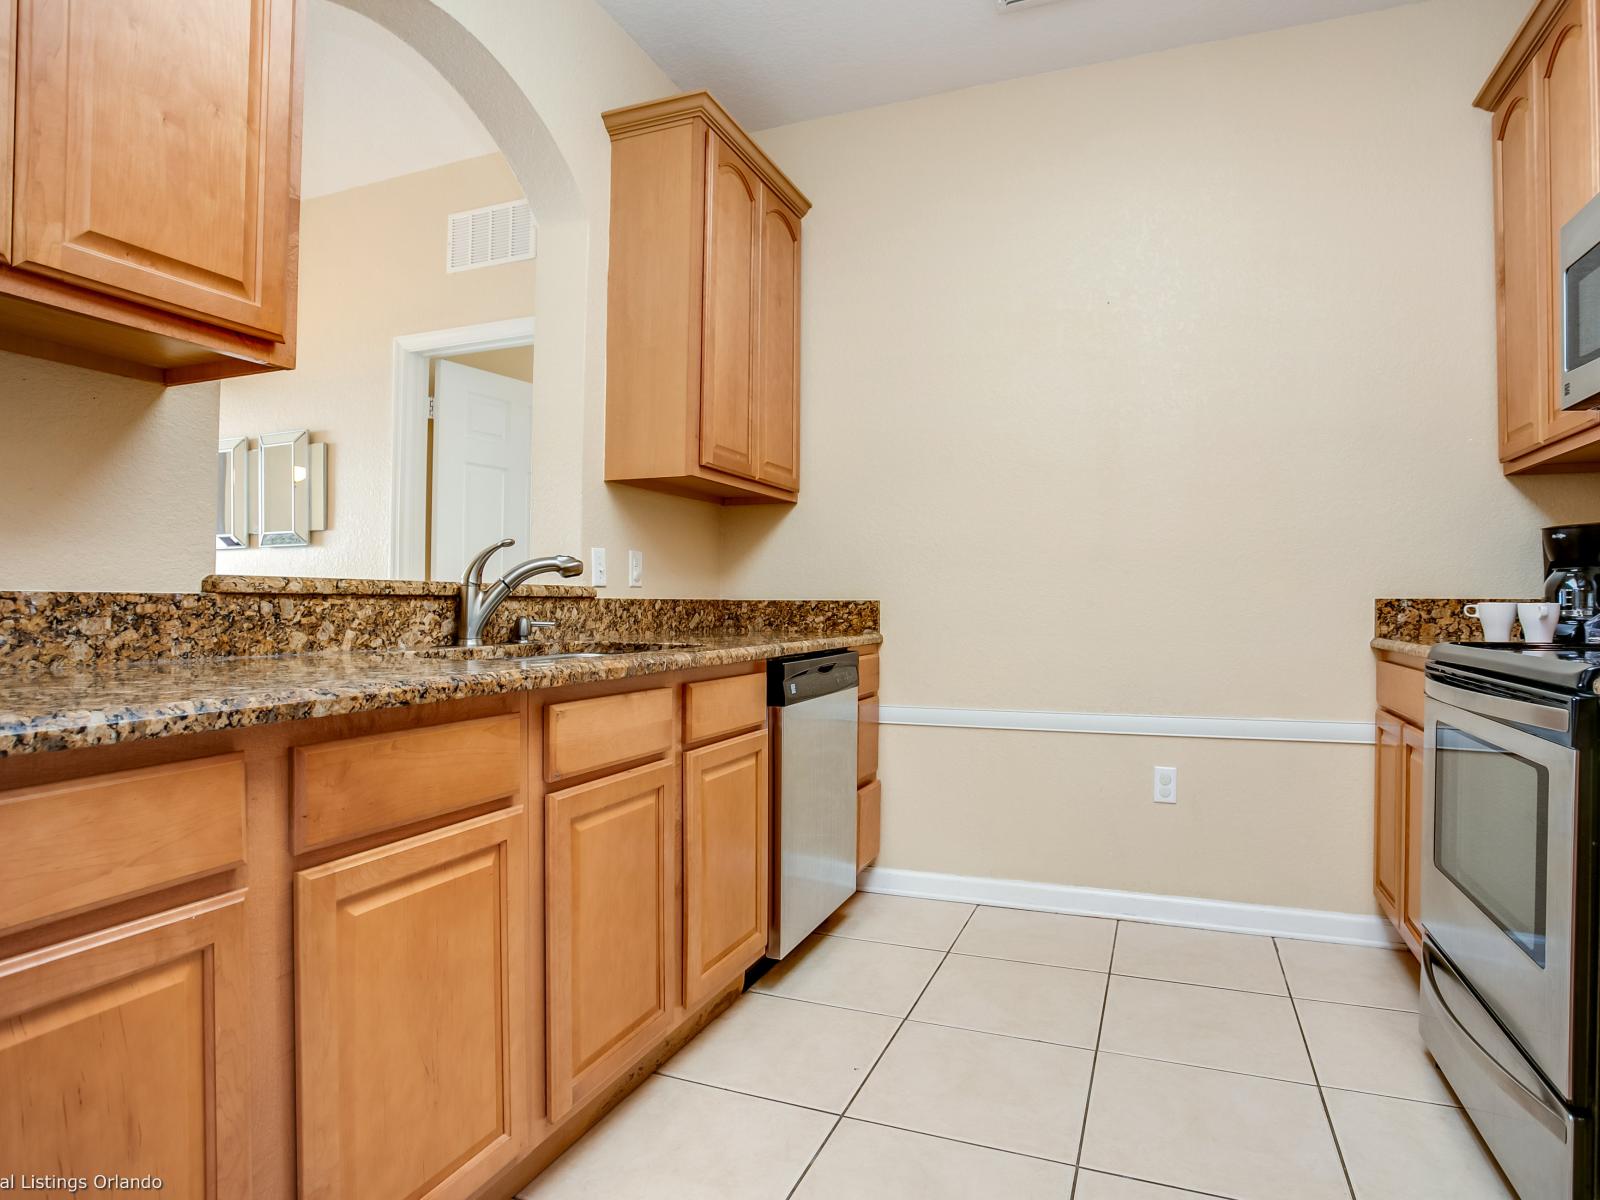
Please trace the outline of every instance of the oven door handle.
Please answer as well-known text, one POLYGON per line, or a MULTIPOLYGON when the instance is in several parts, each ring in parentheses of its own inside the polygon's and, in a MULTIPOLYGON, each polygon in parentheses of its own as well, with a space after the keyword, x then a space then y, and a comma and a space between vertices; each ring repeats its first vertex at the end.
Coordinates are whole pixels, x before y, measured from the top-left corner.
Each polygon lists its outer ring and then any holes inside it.
POLYGON ((1449 964, 1437 955, 1430 946, 1425 948, 1423 967, 1427 981, 1440 1008, 1461 1037, 1467 1040, 1491 1066, 1490 1077, 1502 1094, 1564 1142, 1567 1136, 1566 1125, 1562 1115, 1565 1106, 1547 1089, 1540 1085, 1544 1095, 1537 1095, 1503 1066, 1496 1054, 1490 1051, 1461 1019, 1451 1006, 1446 992, 1440 985, 1436 969, 1454 986, 1466 992, 1466 984, 1449 964))
POLYGON ((1546 705, 1458 687, 1428 678, 1425 682, 1425 694, 1466 711, 1561 733, 1568 733, 1570 729, 1570 713, 1565 705, 1546 705))

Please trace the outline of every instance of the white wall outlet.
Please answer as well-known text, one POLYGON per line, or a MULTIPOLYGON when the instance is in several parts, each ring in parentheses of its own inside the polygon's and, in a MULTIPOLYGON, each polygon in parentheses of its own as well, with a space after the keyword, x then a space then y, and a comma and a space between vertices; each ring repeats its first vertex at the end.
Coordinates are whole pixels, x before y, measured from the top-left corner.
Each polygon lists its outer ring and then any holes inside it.
POLYGON ((1154 770, 1153 799, 1155 803, 1177 804, 1177 771, 1175 767, 1156 766, 1154 770))
POLYGON ((606 586, 607 581, 606 572, 606 550, 601 547, 595 547, 590 549, 589 562, 591 581, 591 586, 598 587, 606 586))
POLYGON ((643 587, 644 562, 643 553, 639 550, 630 550, 628 562, 628 587, 643 587))

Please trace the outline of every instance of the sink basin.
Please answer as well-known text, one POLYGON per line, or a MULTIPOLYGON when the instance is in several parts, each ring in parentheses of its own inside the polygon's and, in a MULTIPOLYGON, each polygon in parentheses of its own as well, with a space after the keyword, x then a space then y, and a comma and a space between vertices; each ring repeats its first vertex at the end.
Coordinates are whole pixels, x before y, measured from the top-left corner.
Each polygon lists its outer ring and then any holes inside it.
POLYGON ((593 641, 593 642, 497 644, 473 647, 455 646, 422 648, 409 651, 414 656, 427 658, 469 660, 526 660, 549 661, 598 658, 621 654, 645 653, 698 648, 694 643, 664 642, 593 641))

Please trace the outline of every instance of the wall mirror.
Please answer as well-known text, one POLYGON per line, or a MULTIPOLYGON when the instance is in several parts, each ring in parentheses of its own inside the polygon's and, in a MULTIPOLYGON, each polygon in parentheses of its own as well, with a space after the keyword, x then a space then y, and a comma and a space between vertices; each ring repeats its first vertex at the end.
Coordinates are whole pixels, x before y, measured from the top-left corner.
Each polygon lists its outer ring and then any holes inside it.
POLYGON ((216 496, 216 548, 220 551, 247 548, 250 525, 249 500, 248 440, 242 437, 221 437, 218 444, 216 496))
POLYGON ((222 381, 220 428, 246 431, 259 445, 258 534, 248 547, 217 555, 220 573, 359 578, 457 579, 475 550, 508 535, 519 544, 490 563, 491 572, 547 548, 531 545, 534 337, 535 217, 504 155, 467 104, 420 53, 381 24, 332 0, 307 0, 298 351, 295 370, 222 381), (320 532, 311 494, 292 483, 295 470, 311 471, 320 444, 333 446, 327 489, 338 518, 320 532), (309 445, 299 434, 261 436, 271 430, 315 430, 309 445))

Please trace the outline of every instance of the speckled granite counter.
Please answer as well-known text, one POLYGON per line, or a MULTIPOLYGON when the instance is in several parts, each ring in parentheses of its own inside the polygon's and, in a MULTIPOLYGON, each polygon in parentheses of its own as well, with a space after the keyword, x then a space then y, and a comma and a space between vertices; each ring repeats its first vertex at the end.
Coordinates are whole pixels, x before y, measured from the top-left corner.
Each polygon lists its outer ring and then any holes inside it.
POLYGON ((1431 644, 1391 638, 1376 637, 1370 642, 1373 650, 1424 660, 1427 657, 1431 644))
POLYGON ((236 589, 165 595, 96 593, 0 593, 0 756, 111 743, 761 660, 774 656, 879 643, 877 601, 798 601, 593 598, 588 589, 518 592, 497 612, 486 641, 506 641, 511 620, 524 615, 557 623, 551 636, 572 649, 599 642, 678 643, 669 648, 583 659, 461 659, 430 654, 454 641, 454 598, 426 590, 354 588, 346 581, 239 579, 236 589))
POLYGON ((0 672, 0 757, 387 708, 510 691, 528 690, 752 661, 810 651, 878 644, 882 637, 872 630, 828 636, 770 632, 695 639, 695 647, 544 662, 514 659, 456 660, 395 651, 365 653, 333 651, 265 658, 197 659, 121 663, 76 672, 0 672))

